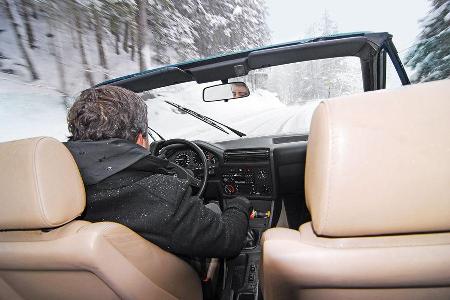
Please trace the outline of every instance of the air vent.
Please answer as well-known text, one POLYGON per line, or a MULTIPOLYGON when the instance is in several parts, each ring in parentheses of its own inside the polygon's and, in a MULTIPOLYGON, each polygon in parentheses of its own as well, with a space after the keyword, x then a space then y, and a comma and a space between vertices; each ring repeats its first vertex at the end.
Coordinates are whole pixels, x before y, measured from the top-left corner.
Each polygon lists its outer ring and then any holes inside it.
POLYGON ((291 136, 279 137, 273 138, 273 143, 275 144, 292 143, 292 142, 307 141, 308 139, 308 135, 298 135, 296 136, 291 136))
POLYGON ((238 149, 236 150, 231 150, 225 151, 224 156, 224 161, 227 162, 251 162, 268 161, 270 157, 270 153, 269 149, 238 149))

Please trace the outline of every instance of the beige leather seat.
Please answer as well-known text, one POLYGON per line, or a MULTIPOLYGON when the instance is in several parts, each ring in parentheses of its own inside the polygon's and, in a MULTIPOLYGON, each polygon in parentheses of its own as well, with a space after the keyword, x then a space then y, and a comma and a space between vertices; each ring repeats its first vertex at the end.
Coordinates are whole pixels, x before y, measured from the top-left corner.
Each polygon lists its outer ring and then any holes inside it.
POLYGON ((322 102, 314 113, 308 145, 305 180, 307 204, 312 216, 312 222, 303 224, 299 230, 279 229, 268 230, 263 236, 262 285, 265 300, 278 299, 450 299, 450 80, 415 85, 394 90, 380 91, 322 102))
POLYGON ((122 225, 109 222, 94 223, 72 220, 83 212, 85 205, 85 194, 83 184, 77 167, 68 150, 55 139, 42 137, 4 143, 0 145, 0 299, 180 299, 201 299, 202 295, 200 282, 196 273, 188 264, 175 256, 162 250, 122 225))

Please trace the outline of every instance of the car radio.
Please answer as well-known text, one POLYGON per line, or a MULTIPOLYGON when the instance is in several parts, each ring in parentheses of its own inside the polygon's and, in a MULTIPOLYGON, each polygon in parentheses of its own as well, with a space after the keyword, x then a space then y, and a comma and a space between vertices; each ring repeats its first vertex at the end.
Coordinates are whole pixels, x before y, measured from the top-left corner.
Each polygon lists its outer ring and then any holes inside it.
POLYGON ((247 167, 227 167, 223 169, 222 174, 223 190, 226 195, 258 196, 271 196, 273 188, 272 185, 272 178, 269 166, 247 167))

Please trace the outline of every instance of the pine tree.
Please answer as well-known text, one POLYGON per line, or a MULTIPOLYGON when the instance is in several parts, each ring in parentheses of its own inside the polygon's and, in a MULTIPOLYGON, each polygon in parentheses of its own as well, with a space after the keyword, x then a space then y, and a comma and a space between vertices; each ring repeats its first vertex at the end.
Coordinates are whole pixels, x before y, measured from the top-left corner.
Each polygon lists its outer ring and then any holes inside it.
POLYGON ((270 36, 268 28, 266 23, 267 9, 265 5, 265 0, 234 0, 229 2, 230 8, 232 9, 230 18, 231 22, 228 25, 230 36, 229 50, 240 50, 250 48, 252 48, 266 44, 268 41, 270 36))
POLYGON ((33 63, 31 58, 26 49, 23 43, 19 28, 19 25, 15 19, 11 9, 11 5, 10 5, 8 0, 4 0, 4 5, 7 17, 8 17, 10 21, 14 31, 16 38, 17 45, 20 50, 30 72, 32 79, 35 80, 39 79, 39 76, 33 63))
MULTIPOLYGON (((272 68, 269 85, 278 95, 282 102, 287 104, 300 103, 314 99, 324 99, 352 93, 359 87, 355 85, 360 82, 354 78, 362 76, 359 69, 359 62, 355 59, 355 65, 351 64, 348 58, 339 58, 334 58, 319 60, 302 62, 294 64, 281 66, 272 68)), ((329 14, 325 11, 320 20, 310 26, 305 35, 311 38, 325 36, 334 34, 338 32, 338 27, 335 21, 331 18, 329 14)))
POLYGON ((193 19, 197 19, 195 12, 195 4, 193 0, 177 0, 169 1, 159 0, 150 2, 148 21, 152 39, 152 48, 153 52, 152 61, 158 65, 170 63, 171 55, 176 60, 183 60, 196 58, 198 54, 196 46, 193 37, 195 32, 193 19))
POLYGON ((416 42, 409 51, 406 57, 406 66, 410 67, 414 70, 414 74, 410 79, 414 82, 422 82, 450 78, 450 0, 431 0, 432 8, 427 16, 421 20, 422 30, 416 42))

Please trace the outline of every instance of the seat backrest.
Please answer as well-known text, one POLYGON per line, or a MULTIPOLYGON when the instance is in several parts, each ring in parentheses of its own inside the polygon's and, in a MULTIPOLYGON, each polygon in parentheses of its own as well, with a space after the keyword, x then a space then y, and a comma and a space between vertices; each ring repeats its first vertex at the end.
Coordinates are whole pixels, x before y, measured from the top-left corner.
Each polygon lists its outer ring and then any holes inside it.
POLYGON ((83 212, 85 205, 84 187, 77 166, 70 153, 60 142, 51 138, 40 137, 0 144, 0 250, 0 299, 150 299, 201 299, 202 295, 200 282, 197 274, 186 262, 154 245, 120 224, 108 222, 93 223, 78 220, 72 221, 83 212))
POLYGON ((301 225, 299 231, 284 229, 268 230, 263 237, 263 263, 262 274, 265 299, 373 299, 410 299, 450 299, 450 80, 435 82, 350 96, 322 102, 314 113, 308 144, 305 179, 306 200, 313 222, 301 225))

